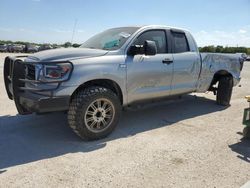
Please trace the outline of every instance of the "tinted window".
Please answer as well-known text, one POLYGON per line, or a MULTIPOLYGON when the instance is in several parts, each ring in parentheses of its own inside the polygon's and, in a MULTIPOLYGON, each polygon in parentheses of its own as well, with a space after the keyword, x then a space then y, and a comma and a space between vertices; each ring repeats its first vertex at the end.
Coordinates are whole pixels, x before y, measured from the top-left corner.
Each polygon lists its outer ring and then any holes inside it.
POLYGON ((172 32, 174 49, 174 53, 180 53, 190 51, 189 48, 186 37, 184 33, 176 33, 172 32))
POLYGON ((166 36, 164 31, 147 31, 142 34, 135 40, 134 45, 144 45, 144 43, 146 40, 155 41, 157 48, 157 53, 167 53, 166 36))

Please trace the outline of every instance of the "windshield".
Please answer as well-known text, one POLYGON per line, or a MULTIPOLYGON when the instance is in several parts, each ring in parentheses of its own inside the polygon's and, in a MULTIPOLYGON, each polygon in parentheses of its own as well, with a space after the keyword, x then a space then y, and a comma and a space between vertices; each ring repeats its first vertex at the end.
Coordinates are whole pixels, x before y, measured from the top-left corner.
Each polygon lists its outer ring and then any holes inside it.
POLYGON ((105 50, 116 50, 120 48, 128 39, 131 35, 139 29, 138 27, 124 27, 120 28, 115 28, 107 30, 96 35, 91 38, 81 45, 80 47, 83 48, 102 49, 105 50))

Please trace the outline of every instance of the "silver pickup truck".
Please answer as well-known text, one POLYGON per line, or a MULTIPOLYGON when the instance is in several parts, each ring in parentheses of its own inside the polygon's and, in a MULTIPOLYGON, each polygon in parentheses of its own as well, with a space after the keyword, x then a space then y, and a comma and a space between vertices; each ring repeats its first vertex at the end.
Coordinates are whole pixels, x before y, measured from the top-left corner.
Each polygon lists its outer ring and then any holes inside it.
POLYGON ((153 100, 165 97, 182 95, 187 93, 213 91, 216 96, 217 105, 229 105, 233 87, 239 83, 244 59, 240 54, 222 54, 208 53, 200 54, 195 41, 189 31, 170 27, 155 26, 113 28, 96 35, 85 42, 78 48, 48 50, 36 53, 29 56, 7 57, 4 64, 4 79, 8 97, 14 101, 19 114, 41 113, 57 111, 67 111, 69 125, 77 135, 86 140, 92 140, 102 138, 110 134, 118 123, 122 108, 137 102, 153 100))

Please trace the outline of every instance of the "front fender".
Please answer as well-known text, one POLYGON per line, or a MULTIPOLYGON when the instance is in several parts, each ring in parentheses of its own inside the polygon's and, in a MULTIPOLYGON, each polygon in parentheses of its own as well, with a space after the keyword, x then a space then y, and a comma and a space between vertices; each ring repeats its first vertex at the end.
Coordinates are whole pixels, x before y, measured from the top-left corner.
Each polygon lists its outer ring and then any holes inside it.
POLYGON ((116 63, 119 61, 113 59, 113 62, 109 61, 103 62, 98 58, 90 58, 92 59, 87 61, 89 62, 80 63, 82 62, 74 62, 74 71, 72 72, 71 79, 68 81, 61 84, 62 87, 65 88, 70 87, 71 89, 71 94, 80 86, 85 83, 89 81, 100 79, 105 79, 113 81, 119 86, 122 92, 124 100, 124 104, 125 103, 127 102, 126 81, 126 67, 125 65, 121 63, 116 63))

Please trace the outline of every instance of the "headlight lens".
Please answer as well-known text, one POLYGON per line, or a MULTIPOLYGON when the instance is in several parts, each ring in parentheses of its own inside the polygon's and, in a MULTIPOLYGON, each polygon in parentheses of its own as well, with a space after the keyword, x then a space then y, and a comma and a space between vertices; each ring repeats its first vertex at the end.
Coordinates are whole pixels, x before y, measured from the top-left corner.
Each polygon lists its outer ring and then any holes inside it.
POLYGON ((56 81, 61 82, 59 81, 64 81, 68 80, 71 73, 73 67, 71 63, 59 63, 57 64, 50 65, 48 64, 44 64, 39 68, 37 70, 38 80, 46 82, 47 81, 56 81))

